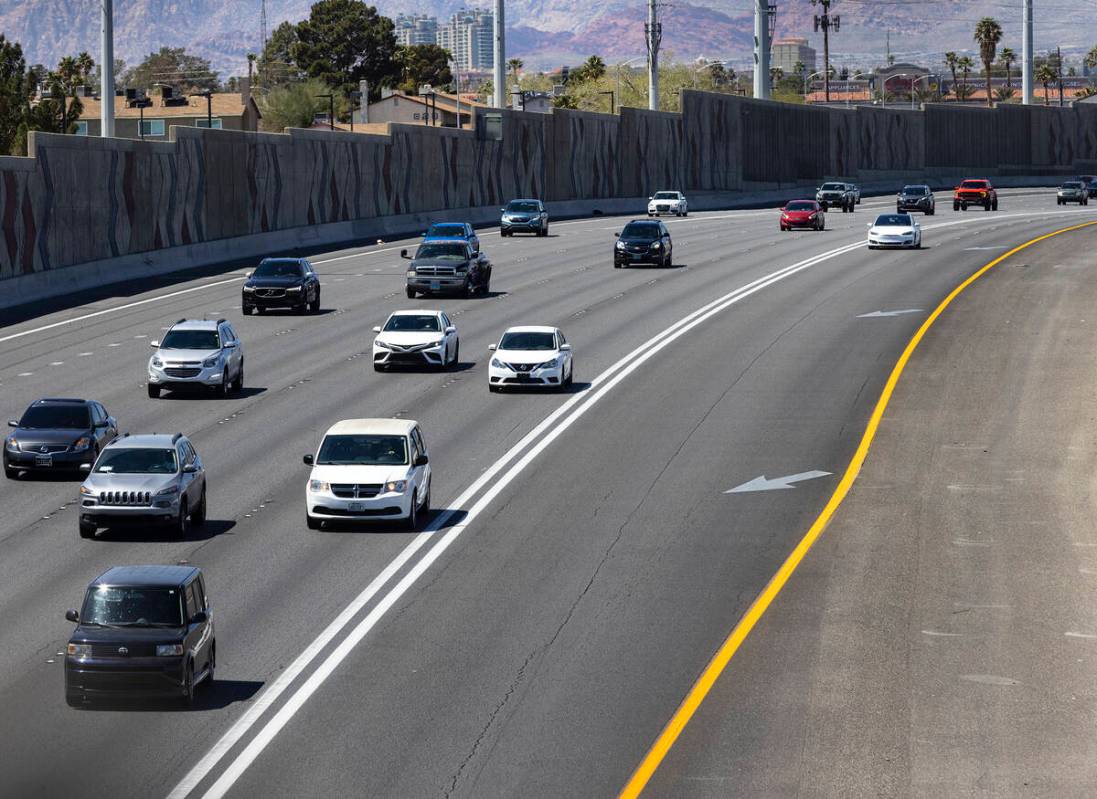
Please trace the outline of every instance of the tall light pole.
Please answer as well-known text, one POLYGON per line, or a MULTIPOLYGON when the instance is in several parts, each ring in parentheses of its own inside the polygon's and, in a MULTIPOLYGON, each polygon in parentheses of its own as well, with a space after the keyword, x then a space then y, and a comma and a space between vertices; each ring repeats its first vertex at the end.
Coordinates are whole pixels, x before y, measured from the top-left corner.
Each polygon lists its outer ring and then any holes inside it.
POLYGON ((1024 105, 1032 105, 1034 101, 1033 92, 1033 0, 1023 0, 1023 41, 1022 64, 1022 101, 1024 105))
POLYGON ((493 24, 494 46, 493 77, 494 85, 493 104, 495 108, 504 108, 506 103, 505 52, 505 37, 504 0, 494 0, 494 17, 493 24))
POLYGON ((754 65, 753 88, 754 97, 758 99, 770 99, 770 65, 769 22, 769 0, 755 0, 754 9, 754 21, 755 25, 754 40, 754 65))
POLYGON ((648 22, 645 28, 648 57, 648 88, 649 110, 659 110, 659 97, 658 54, 661 41, 661 26, 657 18, 657 0, 648 0, 648 22))
POLYGON ((616 104, 619 108, 622 106, 621 95, 621 72, 622 68, 640 60, 644 60, 645 57, 635 57, 624 62, 618 63, 616 66, 617 77, 616 84, 616 104))
POLYGON ((821 5, 823 13, 814 17, 814 28, 816 32, 822 29, 824 42, 824 99, 828 104, 830 100, 830 79, 829 72, 830 68, 829 57, 829 34, 832 28, 836 34, 840 29, 840 15, 829 15, 829 8, 834 0, 811 0, 812 5, 821 5))
POLYGON ((101 137, 113 137, 115 132, 114 100, 115 94, 113 68, 113 0, 101 0, 101 137))

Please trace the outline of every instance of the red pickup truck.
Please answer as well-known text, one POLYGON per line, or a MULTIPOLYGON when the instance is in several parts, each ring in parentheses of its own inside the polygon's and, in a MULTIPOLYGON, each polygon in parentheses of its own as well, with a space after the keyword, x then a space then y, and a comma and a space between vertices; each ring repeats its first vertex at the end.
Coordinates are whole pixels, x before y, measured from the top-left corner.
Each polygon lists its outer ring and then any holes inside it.
POLYGON ((988 179, 965 179, 954 189, 953 200, 953 211, 966 210, 971 205, 982 206, 986 211, 997 210, 998 206, 998 200, 996 191, 988 179))

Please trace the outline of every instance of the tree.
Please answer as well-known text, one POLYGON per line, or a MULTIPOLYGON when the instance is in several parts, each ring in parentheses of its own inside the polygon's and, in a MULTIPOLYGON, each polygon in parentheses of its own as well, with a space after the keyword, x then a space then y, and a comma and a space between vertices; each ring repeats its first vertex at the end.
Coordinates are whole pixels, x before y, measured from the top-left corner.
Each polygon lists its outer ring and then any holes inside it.
POLYGON ((1004 66, 1006 73, 1006 87, 1012 88, 1011 77, 1011 66, 1016 60, 1016 53, 1010 48, 1003 48, 1000 53, 999 57, 1004 66))
POLYGON ((990 17, 983 17, 976 25, 973 38, 980 46, 980 57, 984 65, 987 101, 988 107, 993 105, 991 82, 991 68, 997 52, 997 47, 1001 40, 1003 33, 1001 26, 996 20, 990 17))
POLYGON ((206 90, 215 91, 219 86, 219 77, 217 72, 212 69, 210 61, 199 56, 188 54, 183 47, 176 48, 162 47, 158 52, 150 53, 141 63, 127 71, 122 79, 123 85, 133 88, 149 89, 158 84, 165 84, 183 93, 195 90, 206 90))
POLYGON ((552 102, 553 108, 570 109, 578 109, 579 105, 577 99, 573 96, 569 94, 562 94, 553 98, 552 102))
POLYGON ((1097 68, 1097 46, 1095 46, 1084 56, 1084 65, 1091 69, 1097 68))
POLYGON ((1004 86, 996 89, 994 93, 997 101, 1002 102, 1006 102, 1012 99, 1016 94, 1016 89, 1010 86, 1004 86))
POLYGON ((945 52, 944 59, 945 63, 951 73, 953 91, 955 92, 958 87, 958 80, 957 75, 959 60, 957 53, 953 51, 945 52))
POLYGON ((968 77, 975 65, 973 60, 969 55, 958 58, 957 65, 962 75, 962 85, 956 90, 957 98, 961 100, 966 100, 971 95, 972 91, 968 84, 968 77))
POLYGON ((449 66, 450 56, 449 51, 435 44, 419 44, 421 45, 402 46, 397 49, 395 59, 401 70, 401 79, 400 88, 407 92, 414 93, 421 85, 442 86, 452 83, 453 77, 449 66))
POLYGON ((1037 67, 1034 74, 1035 79, 1043 85, 1044 91, 1044 102, 1045 106, 1049 105, 1049 92, 1048 85, 1058 79, 1058 71, 1050 64, 1046 62, 1037 67))
POLYGON ((0 32, 0 155, 13 154, 23 154, 25 150, 25 115, 28 105, 29 92, 26 75, 26 64, 20 43, 10 42, 0 32))
POLYGON ((316 115, 320 110, 327 111, 326 100, 322 100, 316 95, 330 93, 330 89, 324 82, 317 79, 309 79, 304 81, 284 84, 275 87, 259 98, 259 105, 262 116, 261 123, 263 130, 280 133, 286 128, 310 128, 316 115))
POLYGON ((580 83, 601 79, 606 73, 606 64, 600 56, 596 55, 592 55, 581 65, 570 72, 569 82, 580 83))
POLYGON ((397 44, 392 20, 380 16, 375 8, 357 0, 319 0, 311 7, 309 18, 296 25, 297 40, 290 48, 290 60, 311 77, 317 78, 346 95, 357 87, 359 81, 368 80, 371 99, 379 99, 382 85, 392 85, 399 74, 395 58, 397 44))
POLYGON ((256 82, 260 88, 269 89, 287 82, 300 79, 301 73, 292 59, 291 49, 298 43, 297 26, 287 20, 274 29, 257 60, 256 82))

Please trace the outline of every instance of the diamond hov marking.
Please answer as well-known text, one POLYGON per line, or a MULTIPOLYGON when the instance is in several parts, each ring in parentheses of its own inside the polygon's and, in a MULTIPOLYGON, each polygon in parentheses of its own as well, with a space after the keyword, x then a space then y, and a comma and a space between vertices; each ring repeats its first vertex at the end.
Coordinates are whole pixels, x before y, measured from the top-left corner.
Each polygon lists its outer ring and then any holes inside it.
POLYGON ((722 492, 727 494, 790 489, 794 488, 794 483, 829 476, 830 472, 815 470, 773 479, 768 479, 763 475, 733 488, 722 492))
POLYGON ((876 311, 869 313, 861 314, 856 318, 870 318, 893 317, 907 314, 918 313, 924 309, 914 308, 912 309, 907 309, 887 311, 876 311))

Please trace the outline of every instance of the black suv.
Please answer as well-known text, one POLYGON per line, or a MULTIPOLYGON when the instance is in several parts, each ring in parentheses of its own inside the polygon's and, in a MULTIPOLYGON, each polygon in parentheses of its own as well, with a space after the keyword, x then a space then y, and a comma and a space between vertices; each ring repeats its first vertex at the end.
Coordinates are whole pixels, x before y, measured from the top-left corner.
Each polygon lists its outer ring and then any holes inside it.
POLYGON ((65 688, 67 704, 75 707, 96 696, 159 695, 182 698, 189 706, 194 700, 196 686, 204 680, 213 682, 216 659, 216 643, 213 621, 201 570, 191 566, 140 565, 111 568, 89 584, 80 612, 69 609, 64 617, 77 624, 68 642, 65 660, 65 688))
POLYGON ((82 463, 93 462, 101 449, 118 436, 117 423, 97 401, 67 398, 47 398, 33 402, 19 420, 9 420, 8 425, 14 429, 5 440, 3 461, 6 478, 15 479, 21 470, 37 471, 77 470, 82 463))
MULTIPOLYGON (((432 240, 421 243, 407 270, 406 294, 408 298, 413 298, 418 294, 455 294, 468 297, 478 293, 485 295, 489 292, 492 265, 482 250, 474 252, 468 241, 461 239, 449 240, 432 240)), ((408 249, 402 249, 401 258, 409 259, 408 249)))
POLYGON ((242 314, 249 315, 254 310, 262 313, 265 309, 279 307, 292 309, 301 315, 307 311, 316 312, 320 310, 320 284, 318 276, 308 259, 299 258, 265 258, 249 276, 242 289, 242 314))
POLYGON ((665 224, 661 221, 633 220, 628 223, 621 232, 615 234, 618 238, 614 248, 614 268, 620 268, 631 264, 646 263, 668 267, 673 265, 673 245, 670 234, 665 224))
POLYGON ((919 211, 927 215, 935 215, 935 198, 930 187, 924 184, 904 186, 897 196, 896 203, 896 212, 900 213, 912 211, 919 211))

